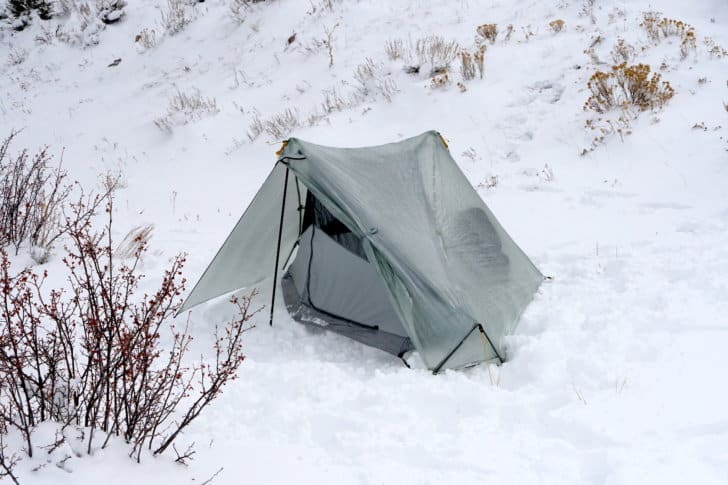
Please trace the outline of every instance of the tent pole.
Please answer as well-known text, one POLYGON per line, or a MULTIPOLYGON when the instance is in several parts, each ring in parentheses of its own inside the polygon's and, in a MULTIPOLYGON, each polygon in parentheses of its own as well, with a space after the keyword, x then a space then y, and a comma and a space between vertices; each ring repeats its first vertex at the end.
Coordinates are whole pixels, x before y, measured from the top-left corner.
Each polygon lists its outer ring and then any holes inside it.
POLYGON ((275 263, 275 268, 273 278, 272 297, 271 301, 269 325, 272 326, 273 322, 274 307, 276 292, 277 280, 279 265, 279 260, 283 226, 288 183, 289 171, 289 167, 286 165, 285 179, 284 183, 282 204, 280 218, 275 263))

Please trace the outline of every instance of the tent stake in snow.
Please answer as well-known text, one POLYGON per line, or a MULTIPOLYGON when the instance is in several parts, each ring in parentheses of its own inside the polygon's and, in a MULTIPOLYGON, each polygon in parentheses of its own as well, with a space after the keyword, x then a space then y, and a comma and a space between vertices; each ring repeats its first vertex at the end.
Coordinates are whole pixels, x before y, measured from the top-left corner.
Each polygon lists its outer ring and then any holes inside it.
POLYGON ((273 280, 272 295, 270 313, 269 325, 272 326, 273 322, 274 307, 276 292, 277 279, 279 267, 279 261, 281 241, 284 218, 288 183, 289 169, 286 165, 286 169, 284 181, 283 195, 282 200, 278 235, 275 262, 275 268, 273 276, 273 280))

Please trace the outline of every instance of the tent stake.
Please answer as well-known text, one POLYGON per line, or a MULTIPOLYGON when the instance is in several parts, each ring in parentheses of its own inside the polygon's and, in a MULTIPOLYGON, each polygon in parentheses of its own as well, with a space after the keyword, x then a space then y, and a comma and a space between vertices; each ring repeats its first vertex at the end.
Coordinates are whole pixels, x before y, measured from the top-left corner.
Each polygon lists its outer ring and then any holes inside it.
POLYGON ((289 167, 286 165, 285 179, 284 183, 282 204, 280 218, 275 263, 275 268, 273 278, 272 297, 270 311, 269 325, 272 326, 273 322, 274 307, 276 292, 277 281, 279 262, 280 250, 282 235, 282 231, 284 219, 289 173, 289 167))

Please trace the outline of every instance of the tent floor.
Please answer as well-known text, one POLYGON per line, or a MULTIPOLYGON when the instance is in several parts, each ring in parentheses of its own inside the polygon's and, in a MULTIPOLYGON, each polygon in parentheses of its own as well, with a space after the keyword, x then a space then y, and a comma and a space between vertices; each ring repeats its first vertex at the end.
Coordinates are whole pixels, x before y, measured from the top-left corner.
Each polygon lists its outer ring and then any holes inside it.
POLYGON ((286 273, 281 280, 281 286, 284 302, 293 319, 303 324, 343 335, 366 345, 380 349, 396 356, 400 356, 414 348, 409 338, 382 331, 376 328, 371 328, 348 321, 323 312, 314 308, 303 301, 296 288, 290 273, 286 273))

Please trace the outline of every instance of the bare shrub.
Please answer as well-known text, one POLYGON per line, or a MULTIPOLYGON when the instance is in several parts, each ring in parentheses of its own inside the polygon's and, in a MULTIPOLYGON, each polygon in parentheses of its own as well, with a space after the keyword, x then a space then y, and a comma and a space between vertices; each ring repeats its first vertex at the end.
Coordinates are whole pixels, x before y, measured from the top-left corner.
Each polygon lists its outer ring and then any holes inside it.
MULTIPOLYGON (((147 245, 139 245, 131 261, 120 264, 113 256, 112 225, 113 199, 109 199, 106 209, 107 223, 97 232, 88 220, 78 216, 90 210, 82 201, 74 205, 66 221, 70 241, 64 261, 68 275, 67 290, 45 290, 46 274, 37 274, 28 269, 12 275, 6 251, 0 250, 0 381, 1 422, 18 430, 25 440, 24 452, 32 457, 37 448, 32 431, 40 423, 47 421, 84 428, 86 453, 107 445, 111 436, 119 436, 130 444, 130 456, 139 461, 144 448, 159 455, 172 446, 181 433, 222 391, 225 385, 234 378, 243 360, 242 335, 251 325, 250 320, 258 310, 250 310, 255 291, 246 297, 231 299, 237 310, 237 316, 221 328, 215 328, 211 361, 188 364, 186 358, 191 340, 187 326, 177 327, 170 319, 180 305, 185 286, 181 273, 186 258, 177 256, 162 277, 159 288, 151 295, 135 295, 142 276, 137 269, 147 245)), ((189 449, 180 458, 191 455, 189 449)))
POLYGON ((11 66, 19 65, 23 63, 27 59, 28 55, 28 50, 21 48, 11 48, 8 54, 7 64, 11 66))
POLYGON ((533 31, 530 24, 524 27, 521 27, 522 33, 523 31, 524 39, 527 43, 528 42, 530 41, 531 37, 533 37, 537 34, 538 28, 536 32, 533 31))
POLYGON ((422 66, 427 64, 430 68, 429 72, 430 76, 447 72, 450 68, 453 61, 459 57, 460 47, 456 41, 447 41, 442 36, 433 35, 417 39, 404 41, 400 39, 389 40, 385 45, 385 51, 390 60, 402 59, 405 71, 410 74, 419 74, 422 66))
POLYGON ((690 52, 696 52, 696 38, 694 30, 690 30, 685 33, 681 39, 680 47, 681 59, 686 59, 690 52))
POLYGON ((15 249, 16 255, 24 242, 33 247, 49 248, 64 232, 59 223, 62 207, 73 188, 67 181, 67 174, 60 163, 54 168, 51 163, 52 159, 47 147, 41 149, 34 155, 30 155, 26 148, 13 157, 7 151, 18 132, 12 132, 0 145, 0 246, 11 244, 15 249))
POLYGON ((300 121, 298 117, 298 111, 294 108, 288 108, 283 111, 272 116, 264 122, 265 132, 277 140, 287 138, 296 127, 300 126, 300 121))
POLYGON ((548 23, 550 30, 554 33, 558 33, 562 31, 565 25, 565 21, 561 19, 556 19, 548 23))
POLYGON ((508 24, 506 27, 506 28, 504 36, 504 41, 509 41, 512 35, 514 30, 514 26, 512 24, 508 24))
POLYGON ((478 71, 480 79, 482 79, 484 75, 484 68, 485 50, 485 46, 480 46, 473 56, 474 61, 478 71))
POLYGON ((473 80, 478 72, 480 79, 483 79, 484 69, 485 45, 481 45, 471 56, 470 52, 466 49, 462 49, 460 53, 460 70, 463 80, 473 80))
POLYGON ((591 110, 601 114, 612 109, 632 106, 642 111, 661 107, 673 97, 674 91, 669 82, 661 81, 661 74, 651 72, 650 66, 643 64, 628 66, 624 62, 612 67, 609 72, 596 71, 588 81, 588 87, 591 93, 584 106, 584 110, 591 110))
POLYGON ((380 97, 384 99, 388 102, 391 102, 392 97, 398 90, 396 83, 391 77, 384 75, 382 63, 375 63, 368 57, 364 62, 358 65, 355 70, 353 77, 357 84, 354 90, 352 104, 357 104, 368 98, 375 98, 380 97))
POLYGON ((462 49, 460 53, 460 70, 463 80, 470 80, 474 78, 476 73, 476 68, 471 55, 467 49, 462 49))
POLYGON ((105 29, 105 25, 100 19, 96 12, 89 3, 83 2, 84 3, 69 2, 67 6, 73 14, 67 22, 58 26, 55 31, 55 35, 58 40, 70 45, 91 46, 98 44, 101 33, 105 29))
POLYGON ((287 108, 283 112, 277 113, 266 119, 261 119, 259 114, 256 112, 249 126, 248 133, 249 140, 253 141, 259 137, 262 133, 266 133, 276 140, 281 140, 287 138, 291 134, 293 130, 301 125, 299 117, 298 110, 294 108, 287 108))
POLYGON ((715 40, 710 37, 705 37, 703 42, 706 47, 711 58, 717 58, 728 57, 728 50, 722 47, 715 42, 715 40))
POLYGON ((158 41, 155 29, 144 28, 136 35, 134 40, 137 45, 141 47, 141 50, 148 50, 156 46, 158 41))
MULTIPOLYGON (((318 120, 322 119, 327 115, 336 112, 342 111, 351 105, 351 103, 347 102, 337 88, 334 88, 324 90, 324 100, 321 104, 321 110, 310 114, 308 118, 308 124, 311 125, 315 124, 318 120)), ((362 97, 365 97, 368 93, 366 88, 367 78, 362 77, 362 83, 359 89, 362 91, 362 97)))
MULTIPOLYGON (((480 25, 476 28, 477 35, 478 34, 482 40, 488 40, 491 44, 495 43, 498 33, 497 24, 493 23, 488 24, 484 24, 480 25)), ((512 25, 511 30, 512 32, 512 25)))
POLYGON ((431 66, 430 75, 440 74, 449 71, 452 62, 457 58, 460 48, 459 44, 455 41, 447 41, 441 36, 432 35, 417 40, 414 48, 414 52, 418 59, 420 64, 428 63, 431 66))
POLYGON ((337 29, 339 25, 338 23, 331 27, 324 27, 324 31, 327 37, 323 40, 323 44, 327 49, 329 60, 329 68, 333 67, 334 62, 333 49, 333 43, 334 39, 333 35, 336 29, 337 29))
POLYGON ((589 17, 591 24, 596 24, 596 18, 593 12, 596 0, 585 0, 578 14, 579 17, 589 17))
POLYGON ((160 22, 163 29, 166 32, 170 35, 174 35, 182 31, 193 20, 193 16, 188 11, 185 0, 167 0, 167 7, 160 10, 160 22))
POLYGON ((231 16, 236 22, 240 24, 244 23, 246 16, 247 11, 250 9, 252 4, 262 3, 267 0, 230 0, 229 9, 231 16))
POLYGON ((635 51, 634 47, 621 38, 619 38, 616 43, 611 52, 611 57, 615 64, 619 64, 623 62, 628 62, 632 60, 635 56, 635 51))
POLYGON ((584 149, 581 154, 583 155, 603 144, 612 136, 618 135, 623 142, 624 138, 632 133, 632 121, 637 118, 637 113, 631 108, 627 107, 620 110, 616 117, 600 117, 593 119, 587 119, 585 123, 585 128, 594 134, 589 149, 584 149))
POLYGON ((690 25, 680 20, 672 19, 664 17, 658 12, 645 12, 640 26, 644 28, 648 36, 653 42, 657 43, 666 38, 673 36, 680 38, 680 48, 681 58, 685 59, 691 51, 695 53, 696 47, 696 36, 695 29, 690 25))
POLYGON ((166 115, 155 120, 155 124, 164 131, 170 131, 174 125, 184 125, 202 119, 203 117, 216 115, 219 111, 215 98, 207 98, 203 97, 198 89, 193 88, 186 92, 177 89, 176 92, 170 99, 166 115))
POLYGON ((259 137, 264 131, 264 125, 262 120, 260 117, 260 113, 256 110, 254 110, 252 119, 249 124, 249 127, 247 132, 248 140, 253 141, 259 137))
POLYGON ((388 58, 392 60, 402 59, 404 55, 404 48, 405 50, 404 42, 400 39, 394 39, 385 42, 385 52, 388 58))
MULTIPOLYGON (((9 479, 16 485, 21 485, 14 471, 14 468, 20 459, 17 454, 9 451, 4 438, 7 432, 6 423, 0 420, 0 482, 4 479, 9 479)), ((6 412, 4 406, 0 402, 0 416, 4 416, 6 412)), ((5 384, 0 376, 0 388, 5 384)))

